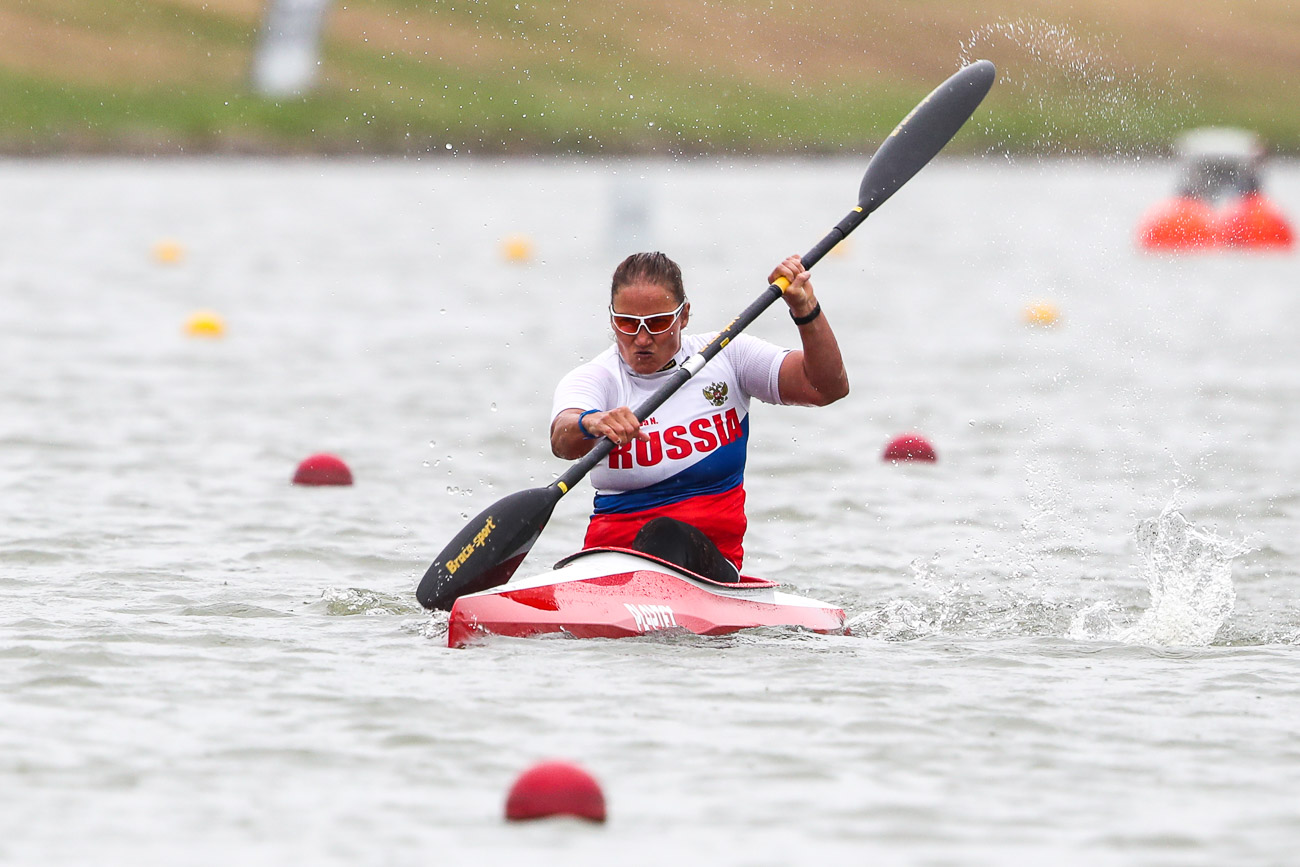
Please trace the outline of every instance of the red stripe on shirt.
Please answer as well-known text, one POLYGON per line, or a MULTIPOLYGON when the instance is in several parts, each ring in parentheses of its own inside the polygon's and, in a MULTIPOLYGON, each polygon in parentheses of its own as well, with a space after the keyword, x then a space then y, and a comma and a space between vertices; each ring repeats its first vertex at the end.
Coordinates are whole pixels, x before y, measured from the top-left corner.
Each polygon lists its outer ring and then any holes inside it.
POLYGON ((584 549, 598 547, 619 547, 630 548, 637 533, 644 524, 656 517, 670 517, 697 527, 717 545, 722 554, 740 571, 743 558, 743 538, 748 523, 744 510, 745 496, 743 484, 718 494, 700 496, 640 512, 592 515, 584 542, 584 549))

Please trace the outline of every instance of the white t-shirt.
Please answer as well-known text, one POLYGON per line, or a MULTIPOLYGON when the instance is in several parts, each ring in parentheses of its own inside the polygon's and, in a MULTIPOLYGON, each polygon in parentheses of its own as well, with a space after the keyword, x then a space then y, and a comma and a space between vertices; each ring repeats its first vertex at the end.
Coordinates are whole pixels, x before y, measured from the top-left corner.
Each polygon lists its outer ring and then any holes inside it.
MULTIPOLYGON (((663 403, 641 427, 651 442, 637 441, 617 447, 590 473, 596 492, 595 513, 638 512, 701 495, 720 493, 742 484, 748 438, 749 398, 779 405, 778 372, 789 350, 744 333, 733 338, 710 362, 663 403)), ((683 335, 682 345, 670 369, 646 375, 632 372, 613 346, 567 374, 556 387, 551 419, 570 408, 607 410, 626 405, 635 410, 686 358, 705 347, 717 334, 683 335)))

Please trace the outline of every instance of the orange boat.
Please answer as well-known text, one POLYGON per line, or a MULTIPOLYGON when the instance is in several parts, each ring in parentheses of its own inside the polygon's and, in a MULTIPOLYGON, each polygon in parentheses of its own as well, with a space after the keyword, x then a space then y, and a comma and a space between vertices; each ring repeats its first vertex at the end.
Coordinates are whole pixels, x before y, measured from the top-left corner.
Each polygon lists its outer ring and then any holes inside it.
POLYGON ((1152 251, 1195 251, 1219 248, 1266 250, 1287 250, 1294 246, 1294 231, 1283 213, 1262 191, 1260 176, 1265 151, 1257 136, 1247 131, 1227 128, 1203 128, 1188 132, 1179 139, 1178 150, 1182 161, 1181 176, 1176 195, 1152 207, 1139 223, 1137 238, 1140 248, 1152 251))

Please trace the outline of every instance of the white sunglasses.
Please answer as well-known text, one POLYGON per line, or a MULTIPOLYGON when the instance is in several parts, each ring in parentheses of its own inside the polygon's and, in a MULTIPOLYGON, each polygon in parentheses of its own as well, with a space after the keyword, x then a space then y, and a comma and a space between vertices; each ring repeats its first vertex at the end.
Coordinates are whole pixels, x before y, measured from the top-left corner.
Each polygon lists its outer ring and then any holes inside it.
POLYGON ((643 326, 649 334, 654 335, 662 334, 671 328, 677 320, 687 304, 685 300, 672 312, 641 316, 615 313, 611 304, 609 311, 612 324, 616 330, 625 335, 635 336, 643 326))

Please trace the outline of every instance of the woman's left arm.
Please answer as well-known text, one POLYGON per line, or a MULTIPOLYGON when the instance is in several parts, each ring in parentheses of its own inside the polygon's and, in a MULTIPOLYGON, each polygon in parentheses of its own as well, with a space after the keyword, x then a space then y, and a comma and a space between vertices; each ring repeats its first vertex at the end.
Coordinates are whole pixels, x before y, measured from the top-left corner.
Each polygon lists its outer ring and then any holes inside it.
POLYGON ((847 395, 849 391, 848 379, 836 337, 815 296, 809 272, 803 267, 799 256, 790 256, 777 266, 769 277, 769 284, 783 276, 789 283, 783 297, 798 328, 802 347, 787 354, 779 371, 778 386, 782 402, 788 404, 818 406, 828 405, 847 395))

